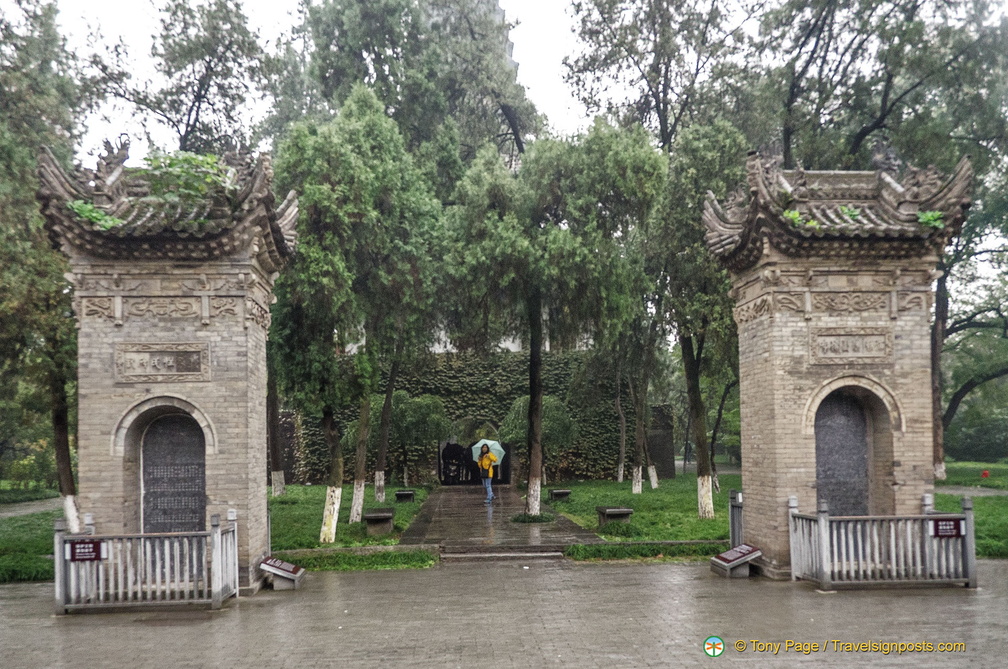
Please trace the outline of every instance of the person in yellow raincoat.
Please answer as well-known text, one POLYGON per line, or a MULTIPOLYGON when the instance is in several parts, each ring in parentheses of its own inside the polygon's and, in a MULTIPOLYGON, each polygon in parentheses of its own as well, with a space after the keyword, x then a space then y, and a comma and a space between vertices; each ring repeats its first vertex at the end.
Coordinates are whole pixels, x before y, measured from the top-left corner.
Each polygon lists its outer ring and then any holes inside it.
POLYGON ((477 461, 483 483, 487 493, 485 504, 490 504, 495 497, 492 488, 493 466, 497 459, 495 455, 491 453, 487 444, 484 444, 481 448, 479 457, 477 461))

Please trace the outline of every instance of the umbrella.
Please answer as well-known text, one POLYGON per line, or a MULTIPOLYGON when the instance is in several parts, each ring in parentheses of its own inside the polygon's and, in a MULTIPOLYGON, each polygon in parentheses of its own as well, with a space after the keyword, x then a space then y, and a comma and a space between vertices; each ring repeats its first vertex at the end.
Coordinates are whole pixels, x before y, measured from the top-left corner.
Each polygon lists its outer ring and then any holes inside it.
POLYGON ((496 465, 500 465, 506 452, 498 441, 483 439, 476 443, 471 447, 474 461, 478 461, 480 454, 483 445, 488 445, 490 452, 496 456, 497 460, 496 465))

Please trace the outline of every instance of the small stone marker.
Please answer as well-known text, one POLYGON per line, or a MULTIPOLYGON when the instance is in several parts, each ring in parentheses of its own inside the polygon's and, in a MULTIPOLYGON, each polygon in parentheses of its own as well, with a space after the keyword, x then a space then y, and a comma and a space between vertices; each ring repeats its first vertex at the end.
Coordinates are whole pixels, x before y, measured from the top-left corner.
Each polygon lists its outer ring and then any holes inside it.
POLYGON ((571 494, 571 490, 567 489, 550 489, 549 492, 549 500, 564 500, 568 498, 571 494))
POLYGON ((395 492, 395 500, 398 504, 398 502, 413 502, 415 495, 415 491, 410 489, 405 490, 400 490, 395 492))
POLYGON ((270 574, 274 590, 283 590, 298 589, 303 578, 306 572, 304 568, 292 564, 273 557, 269 557, 260 563, 260 568, 264 571, 270 574))
POLYGON ((762 556, 762 550, 747 544, 741 544, 710 559, 712 571, 728 578, 744 578, 750 576, 750 562, 756 558, 762 556))
POLYGON ((596 510, 598 514, 598 525, 600 527, 610 521, 618 521, 629 524, 633 509, 630 508, 597 506, 596 510))
POLYGON ((363 514, 363 519, 366 524, 366 531, 368 536, 374 536, 391 533, 394 528, 394 508, 376 508, 363 514))

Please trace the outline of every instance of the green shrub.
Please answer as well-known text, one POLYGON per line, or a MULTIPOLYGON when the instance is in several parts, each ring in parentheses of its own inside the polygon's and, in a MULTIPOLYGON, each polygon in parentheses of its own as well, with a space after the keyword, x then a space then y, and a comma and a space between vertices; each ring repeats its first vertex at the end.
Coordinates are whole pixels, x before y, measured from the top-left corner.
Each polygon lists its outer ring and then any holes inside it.
POLYGON ((627 523, 615 520, 606 523, 599 528, 597 533, 604 536, 621 537, 635 537, 642 533, 640 528, 636 526, 633 522, 627 523))
POLYGON ((311 555, 286 556, 282 553, 276 554, 279 558, 299 565, 311 571, 346 571, 427 568, 438 562, 439 557, 427 551, 416 550, 414 551, 384 551, 363 555, 340 552, 321 552, 311 555))
POLYGON ((545 523, 554 522, 556 518, 553 514, 548 513, 532 514, 523 513, 515 515, 510 518, 511 522, 520 523, 545 523))

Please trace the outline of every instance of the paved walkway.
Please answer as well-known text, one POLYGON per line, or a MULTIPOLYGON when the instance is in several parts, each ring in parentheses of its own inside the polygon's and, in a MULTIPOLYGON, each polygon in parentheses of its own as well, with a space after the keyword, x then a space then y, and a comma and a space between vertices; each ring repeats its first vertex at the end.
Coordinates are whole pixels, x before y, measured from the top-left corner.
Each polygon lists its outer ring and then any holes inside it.
POLYGON ((75 667, 148 668, 261 667, 270 669, 444 667, 761 667, 917 667, 991 669, 1003 667, 1008 638, 1008 560, 979 562, 980 590, 952 589, 885 590, 820 593, 808 584, 714 577, 706 564, 580 563, 557 561, 444 563, 427 570, 310 573, 299 591, 267 591, 231 602, 219 612, 176 611, 52 616, 52 584, 0 584, 0 665, 12 669, 75 667), (965 643, 965 652, 840 652, 831 642, 965 643), (784 644, 787 640, 828 645, 811 656, 783 649, 756 652, 752 641, 784 644), (722 658, 707 658, 701 648, 709 635, 719 635, 728 645, 722 658), (736 641, 745 641, 745 651, 734 650, 736 641))
POLYGON ((57 510, 62 509, 62 498, 57 497, 48 499, 8 504, 0 504, 0 518, 7 518, 41 512, 57 510))
POLYGON ((548 523, 513 523, 510 518, 525 511, 524 501, 511 485, 495 487, 496 500, 490 505, 484 505, 485 492, 481 486, 445 486, 434 490, 428 498, 417 517, 401 538, 400 544, 441 544, 445 553, 498 553, 560 551, 572 543, 601 543, 600 538, 558 514, 555 521, 548 523))

